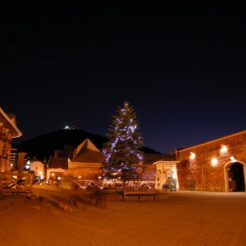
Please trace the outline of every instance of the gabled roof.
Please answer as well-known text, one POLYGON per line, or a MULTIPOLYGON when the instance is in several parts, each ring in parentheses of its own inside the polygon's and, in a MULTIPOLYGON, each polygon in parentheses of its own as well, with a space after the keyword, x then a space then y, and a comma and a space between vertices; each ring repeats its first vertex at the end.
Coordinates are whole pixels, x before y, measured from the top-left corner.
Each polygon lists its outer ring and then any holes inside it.
POLYGON ((7 115, 1 107, 0 108, 0 117, 1 115, 0 119, 4 120, 6 124, 10 127, 10 131, 12 132, 12 137, 14 138, 21 137, 22 135, 22 133, 18 128, 15 123, 15 116, 11 115, 7 115))
POLYGON ((99 163, 103 162, 103 156, 99 149, 87 138, 77 147, 74 149, 72 157, 72 161, 77 162, 95 163, 99 163))

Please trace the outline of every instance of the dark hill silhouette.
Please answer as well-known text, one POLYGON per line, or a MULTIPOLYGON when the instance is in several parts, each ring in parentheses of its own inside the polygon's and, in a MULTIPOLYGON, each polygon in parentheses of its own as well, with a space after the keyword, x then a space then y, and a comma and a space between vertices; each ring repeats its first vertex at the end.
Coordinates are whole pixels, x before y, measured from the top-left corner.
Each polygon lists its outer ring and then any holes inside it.
MULTIPOLYGON (((22 142, 17 145, 19 151, 25 152, 31 157, 35 157, 42 161, 44 160, 48 160, 50 156, 54 153, 54 151, 59 149, 63 149, 65 145, 72 145, 74 149, 83 141, 88 138, 95 144, 97 148, 102 149, 103 145, 108 139, 99 135, 80 130, 58 130, 60 131, 51 132, 46 134, 40 135, 34 138, 22 142)), ((145 153, 160 153, 148 147, 143 147, 142 150, 145 153)))

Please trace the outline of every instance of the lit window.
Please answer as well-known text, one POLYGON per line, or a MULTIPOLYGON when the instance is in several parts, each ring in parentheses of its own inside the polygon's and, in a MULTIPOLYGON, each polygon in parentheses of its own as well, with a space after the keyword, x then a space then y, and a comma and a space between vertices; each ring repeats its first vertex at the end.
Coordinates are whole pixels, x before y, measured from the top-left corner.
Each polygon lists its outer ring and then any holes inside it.
POLYGON ((226 154, 228 151, 228 149, 226 145, 222 145, 220 151, 221 154, 226 154))
POLYGON ((213 167, 217 166, 218 162, 218 159, 216 158, 212 158, 211 160, 211 164, 213 167))
POLYGON ((190 160, 194 160, 196 158, 196 154, 194 152, 190 152, 190 157, 189 158, 190 160))

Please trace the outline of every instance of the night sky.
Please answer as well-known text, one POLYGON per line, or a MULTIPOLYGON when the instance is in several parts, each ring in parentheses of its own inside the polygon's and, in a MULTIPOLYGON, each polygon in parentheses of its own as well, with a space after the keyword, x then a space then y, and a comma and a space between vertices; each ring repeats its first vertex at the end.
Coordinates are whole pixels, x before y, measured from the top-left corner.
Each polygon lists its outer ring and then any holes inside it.
POLYGON ((99 134, 105 135, 117 107, 127 100, 134 106, 140 123, 141 131, 145 140, 145 145, 165 153, 171 152, 178 148, 188 146, 246 129, 246 90, 244 85, 246 80, 246 22, 245 7, 222 4, 215 6, 190 6, 178 5, 172 6, 138 8, 133 6, 126 6, 118 8, 71 6, 53 8, 49 6, 28 11, 6 11, 1 15, 0 64, 1 95, 0 106, 7 112, 16 114, 18 125, 24 135, 20 141, 48 132, 61 129, 65 124, 73 121, 80 129, 99 134))

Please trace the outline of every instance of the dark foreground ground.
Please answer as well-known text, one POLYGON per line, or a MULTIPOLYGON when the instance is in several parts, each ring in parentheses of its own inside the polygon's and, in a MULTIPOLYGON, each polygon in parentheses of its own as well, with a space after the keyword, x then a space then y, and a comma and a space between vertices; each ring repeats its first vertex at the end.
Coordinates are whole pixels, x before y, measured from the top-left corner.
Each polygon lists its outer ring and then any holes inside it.
POLYGON ((140 245, 214 245, 232 245, 241 246, 246 245, 246 193, 218 193, 196 192, 172 192, 168 197, 164 195, 154 202, 151 198, 146 198, 139 202, 134 197, 130 198, 123 202, 115 196, 108 196, 106 207, 101 208, 89 204, 77 203, 78 206, 71 211, 65 210, 54 203, 45 199, 41 201, 38 199, 32 200, 20 195, 16 196, 9 196, 0 199, 0 245, 18 246, 69 245, 82 245, 87 246, 102 245, 113 246, 127 245, 131 246, 140 245))

